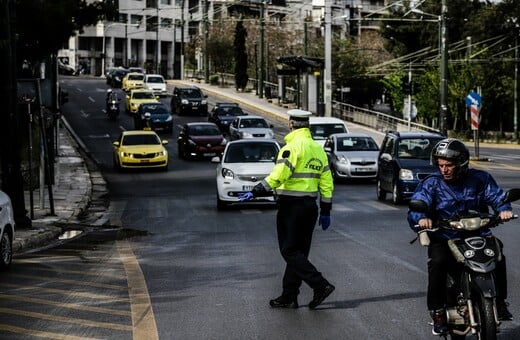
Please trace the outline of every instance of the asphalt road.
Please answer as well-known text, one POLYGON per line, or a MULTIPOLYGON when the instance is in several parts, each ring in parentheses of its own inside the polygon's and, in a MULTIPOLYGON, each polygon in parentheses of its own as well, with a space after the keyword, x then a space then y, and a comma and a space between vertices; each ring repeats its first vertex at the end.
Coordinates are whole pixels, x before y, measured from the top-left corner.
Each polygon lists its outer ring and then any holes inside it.
MULTIPOLYGON (((336 285, 336 291, 316 310, 309 310, 306 305, 312 298, 312 291, 304 285, 299 299, 301 307, 296 310, 273 310, 268 305, 268 300, 279 295, 284 265, 277 248, 275 225, 276 210, 271 207, 241 207, 221 212, 216 210, 215 165, 207 161, 184 161, 177 157, 175 140, 178 129, 168 136, 171 166, 168 172, 135 171, 119 174, 112 169, 111 143, 123 129, 132 129, 131 118, 122 113, 117 122, 110 122, 102 112, 105 84, 100 80, 67 78, 62 85, 69 90, 70 101, 64 109, 65 116, 99 164, 109 185, 112 218, 120 220, 124 228, 145 232, 126 239, 112 235, 100 235, 97 243, 86 238, 59 248, 28 256, 11 284, 21 284, 33 267, 48 268, 52 275, 32 276, 35 295, 24 296, 37 308, 43 303, 35 298, 56 299, 56 305, 41 308, 41 314, 55 316, 53 322, 37 314, 25 319, 2 311, 15 326, 29 330, 18 338, 36 338, 34 329, 44 329, 51 324, 53 333, 71 336, 119 339, 163 339, 430 339, 431 335, 426 307, 426 249, 408 242, 415 236, 406 225, 406 206, 394 206, 391 201, 377 202, 375 182, 340 183, 336 185, 332 215, 332 227, 326 231, 316 228, 310 258, 329 281, 336 285), (80 295, 84 304, 107 308, 104 312, 84 311, 78 315, 70 311, 69 302, 80 295), (41 288, 51 288, 57 282, 70 286, 70 293, 49 290, 42 293, 41 288), (104 316, 111 310, 120 310, 121 316, 115 318, 104 316), (133 294, 133 285, 139 287, 139 294, 133 294), (125 292, 125 277, 129 287, 128 297, 125 292), (103 302, 102 293, 111 297, 103 302), (143 326, 134 320, 143 320, 143 326)), ((520 257, 518 219, 495 231, 504 241, 509 262, 509 306, 514 316, 520 316, 520 264, 513 259, 520 257)), ((518 185, 519 151, 500 151, 504 160, 474 164, 490 170, 506 189, 518 185)), ((520 331, 518 320, 504 323, 498 339, 519 339, 520 331)), ((206 117, 175 117, 177 124, 206 117)), ((277 138, 285 133, 283 125, 276 125, 277 138)), ((8 308, 17 309, 17 303, 10 299, 8 308)), ((480 151, 498 156, 498 150, 480 151)), ((0 336, 13 332, 0 329, 0 336)), ((210 104, 219 100, 210 97, 210 104)))

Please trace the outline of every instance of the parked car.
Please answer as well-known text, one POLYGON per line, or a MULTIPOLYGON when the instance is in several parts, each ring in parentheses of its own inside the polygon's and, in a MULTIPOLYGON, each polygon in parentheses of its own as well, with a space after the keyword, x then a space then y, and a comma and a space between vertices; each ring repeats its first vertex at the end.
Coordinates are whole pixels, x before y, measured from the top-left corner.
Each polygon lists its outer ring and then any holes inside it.
POLYGON ((273 125, 268 123, 263 117, 259 116, 248 115, 246 116, 239 116, 235 118, 229 127, 229 136, 231 140, 241 139, 248 138, 266 138, 270 139, 274 138, 273 125))
MULTIPOLYGON (((213 157, 212 162, 217 164, 216 174, 217 196, 217 209, 223 209, 232 204, 245 203, 239 200, 238 195, 251 190, 260 181, 264 179, 272 170, 275 164, 280 147, 276 140, 264 139, 246 139, 229 142, 226 147, 222 157, 213 157)), ((256 198, 246 203, 274 203, 275 200, 273 196, 256 198)))
POLYGON ((111 75, 111 81, 110 85, 115 88, 121 88, 122 86, 122 81, 124 77, 129 71, 128 69, 120 68, 118 69, 116 69, 111 75))
POLYGON ((216 124, 223 133, 228 133, 230 123, 238 116, 242 116, 247 115, 237 103, 219 102, 213 107, 208 117, 208 121, 216 124))
POLYGON ((163 76, 158 74, 146 74, 144 80, 144 87, 153 91, 155 95, 160 96, 165 96, 167 95, 167 91, 166 82, 163 76))
POLYGON ((125 99, 126 97, 126 112, 129 114, 134 115, 136 114, 140 104, 145 103, 159 103, 158 99, 153 93, 153 91, 146 89, 135 89, 127 93, 125 99))
POLYGON ((143 103, 139 106, 136 114, 134 117, 135 125, 135 129, 142 129, 147 126, 147 119, 151 127, 150 128, 154 131, 160 131, 168 133, 173 133, 173 117, 168 107, 164 103, 158 102, 156 103, 143 103), (149 118, 145 117, 146 113, 150 114, 149 118))
POLYGON ((15 235, 15 226, 14 215, 12 206, 11 201, 8 195, 4 192, 0 190, 0 271, 7 270, 11 266, 13 254, 13 242, 15 235))
POLYGON ((327 154, 331 171, 335 180, 346 179, 376 179, 378 167, 377 163, 379 152, 379 148, 376 142, 370 135, 363 133, 341 133, 329 135, 325 143, 324 148, 327 154))
POLYGON ((198 87, 192 86, 186 87, 176 87, 174 88, 170 104, 171 106, 171 111, 177 115, 194 114, 202 115, 206 116, 208 111, 207 97, 198 87))
POLYGON ((117 170, 141 168, 159 168, 166 171, 168 168, 168 152, 164 146, 169 142, 166 140, 162 140, 155 131, 134 130, 122 132, 117 140, 113 142, 113 160, 114 166, 117 170))
POLYGON ((444 138, 442 135, 433 133, 419 132, 408 132, 388 131, 383 139, 378 158, 377 193, 378 200, 386 200, 386 193, 392 193, 394 204, 398 204, 410 198, 420 181, 429 175, 437 171, 436 167, 430 163, 430 153, 435 144, 444 138))
POLYGON ((206 122, 193 122, 185 124, 179 134, 177 142, 178 144, 178 154, 180 158, 187 159, 197 157, 211 157, 221 155, 224 150, 227 141, 222 133, 214 123, 206 122))
POLYGON ((144 83, 145 75, 141 73, 129 72, 124 77, 122 81, 122 85, 121 87, 123 91, 127 92, 134 89, 144 88, 144 83))
POLYGON ((323 146, 328 136, 335 133, 348 133, 349 131, 344 121, 338 118, 330 117, 318 117, 312 116, 309 120, 309 126, 313 139, 321 145, 323 146))

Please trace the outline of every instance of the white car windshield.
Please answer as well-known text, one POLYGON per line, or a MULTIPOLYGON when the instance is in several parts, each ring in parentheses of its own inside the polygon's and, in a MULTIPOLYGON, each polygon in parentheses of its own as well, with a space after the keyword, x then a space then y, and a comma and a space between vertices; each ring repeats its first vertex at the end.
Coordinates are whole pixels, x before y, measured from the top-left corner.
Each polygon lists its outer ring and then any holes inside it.
POLYGON ((236 163, 259 162, 273 162, 276 160, 278 149, 276 145, 272 143, 261 143, 249 145, 240 144, 240 143, 238 144, 230 145, 227 150, 224 160, 225 163, 236 163))

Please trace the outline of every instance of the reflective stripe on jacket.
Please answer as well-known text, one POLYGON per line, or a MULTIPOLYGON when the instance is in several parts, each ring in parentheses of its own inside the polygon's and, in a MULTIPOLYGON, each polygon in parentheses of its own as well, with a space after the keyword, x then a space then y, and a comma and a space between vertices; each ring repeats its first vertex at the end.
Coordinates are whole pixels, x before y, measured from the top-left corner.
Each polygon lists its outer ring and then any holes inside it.
POLYGON ((328 163, 327 156, 322 147, 314 141, 308 128, 301 128, 293 131, 285 137, 286 144, 279 152, 276 164, 271 173, 264 180, 265 184, 276 191, 277 195, 300 197, 306 196, 317 197, 319 191, 322 202, 331 202, 333 190, 333 180, 328 163))

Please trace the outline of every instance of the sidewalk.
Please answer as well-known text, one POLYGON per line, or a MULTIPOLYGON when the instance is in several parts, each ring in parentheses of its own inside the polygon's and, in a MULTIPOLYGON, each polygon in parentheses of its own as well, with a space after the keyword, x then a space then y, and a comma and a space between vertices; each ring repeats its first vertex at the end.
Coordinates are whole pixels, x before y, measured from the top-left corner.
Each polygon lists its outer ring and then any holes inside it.
MULTIPOLYGON (((58 238, 65 230, 72 229, 76 230, 85 225, 103 225, 105 222, 102 217, 107 208, 109 203, 106 198, 107 190, 106 183, 96 166, 75 140, 67 122, 63 119, 59 123, 59 144, 55 167, 55 183, 52 187, 52 191, 54 207, 54 215, 51 215, 48 186, 44 186, 43 190, 37 189, 33 192, 33 218, 31 228, 16 228, 13 244, 13 251, 15 255, 36 247, 43 246, 58 238)), ((25 191, 25 202, 28 217, 31 217, 30 192, 25 191)))

